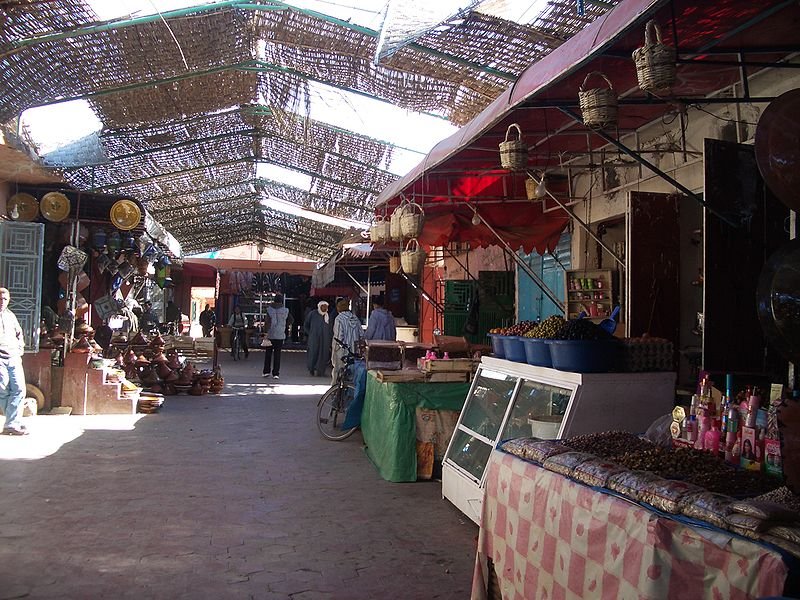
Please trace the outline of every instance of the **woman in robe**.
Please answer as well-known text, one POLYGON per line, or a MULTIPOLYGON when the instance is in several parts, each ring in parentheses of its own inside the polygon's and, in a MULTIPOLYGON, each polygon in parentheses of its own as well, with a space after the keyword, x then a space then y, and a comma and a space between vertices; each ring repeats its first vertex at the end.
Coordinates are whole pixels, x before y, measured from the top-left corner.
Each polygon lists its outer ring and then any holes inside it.
POLYGON ((311 375, 324 376, 326 369, 331 363, 331 355, 333 328, 333 321, 328 312, 328 302, 320 300, 315 311, 313 310, 308 313, 304 322, 304 331, 307 337, 307 369, 311 375))

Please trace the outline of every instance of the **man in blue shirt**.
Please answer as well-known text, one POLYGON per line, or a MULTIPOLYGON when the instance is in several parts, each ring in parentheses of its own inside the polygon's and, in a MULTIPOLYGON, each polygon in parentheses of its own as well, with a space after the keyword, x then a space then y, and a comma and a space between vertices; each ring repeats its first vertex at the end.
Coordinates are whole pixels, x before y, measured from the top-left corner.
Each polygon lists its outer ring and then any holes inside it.
POLYGON ((372 302, 374 309, 370 316, 367 330, 365 336, 369 340, 383 340, 396 341, 396 329, 394 317, 391 312, 384 307, 383 298, 377 297, 372 302))

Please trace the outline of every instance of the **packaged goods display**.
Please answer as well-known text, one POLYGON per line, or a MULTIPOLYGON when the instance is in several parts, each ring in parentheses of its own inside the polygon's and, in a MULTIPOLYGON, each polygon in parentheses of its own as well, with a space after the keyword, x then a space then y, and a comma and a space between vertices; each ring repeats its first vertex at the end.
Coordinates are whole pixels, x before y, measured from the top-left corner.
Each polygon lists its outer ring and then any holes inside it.
POLYGON ((552 456, 544 461, 543 466, 547 469, 566 476, 570 476, 575 468, 584 461, 596 458, 592 454, 581 452, 566 452, 552 456))
POLYGON ((648 471, 623 471, 610 477, 607 484, 609 489, 619 493, 626 497, 638 502, 642 499, 642 495, 651 483, 658 479, 658 475, 648 471))
POLYGON ((595 487, 606 487, 609 478, 625 470, 624 467, 612 462, 598 458, 594 458, 581 463, 575 467, 572 476, 577 480, 587 485, 595 487))
POLYGON ((711 492, 704 491, 696 494, 692 494, 685 496, 681 502, 681 513, 688 517, 708 522, 720 528, 724 528, 726 524, 726 518, 732 511, 731 505, 735 500, 728 496, 711 492))
POLYGON ((541 463, 552 456, 570 451, 570 447, 551 440, 542 440, 535 438, 518 438, 506 442, 502 445, 502 449, 508 452, 529 460, 541 463))
POLYGON ((680 513, 681 503, 682 499, 690 494, 696 494, 702 492, 702 488, 687 482, 662 478, 655 480, 648 485, 641 495, 641 501, 646 502, 660 511, 676 514, 680 513))

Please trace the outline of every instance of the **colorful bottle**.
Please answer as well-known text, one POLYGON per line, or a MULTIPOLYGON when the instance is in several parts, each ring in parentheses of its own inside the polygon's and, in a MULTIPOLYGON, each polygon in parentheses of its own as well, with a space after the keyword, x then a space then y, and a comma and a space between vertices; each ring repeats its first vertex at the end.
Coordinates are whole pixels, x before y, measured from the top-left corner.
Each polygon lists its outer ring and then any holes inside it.
POLYGON ((687 440, 692 443, 696 442, 697 438, 697 424, 696 415, 692 414, 688 418, 685 429, 686 431, 687 440))
POLYGON ((704 443, 704 448, 709 451, 714 455, 718 455, 719 451, 720 439, 721 435, 720 431, 715 425, 706 433, 704 443))
POLYGON ((757 417, 760 406, 760 397, 758 394, 758 388, 754 388, 748 402, 748 408, 747 417, 745 425, 748 427, 755 428, 757 417))

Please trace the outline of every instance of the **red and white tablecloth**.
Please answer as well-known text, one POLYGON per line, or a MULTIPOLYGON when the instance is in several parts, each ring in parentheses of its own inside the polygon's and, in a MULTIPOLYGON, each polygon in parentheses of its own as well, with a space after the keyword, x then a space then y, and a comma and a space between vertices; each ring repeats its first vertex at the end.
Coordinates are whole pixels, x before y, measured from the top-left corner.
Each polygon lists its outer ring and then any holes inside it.
POLYGON ((506 453, 495 451, 489 461, 472 592, 472 600, 487 599, 487 557, 491 557, 498 577, 503 600, 565 600, 593 598, 624 599, 674 599, 707 598, 715 600, 736 600, 782 594, 788 570, 780 554, 762 545, 719 531, 690 526, 613 495, 601 492, 506 453))

